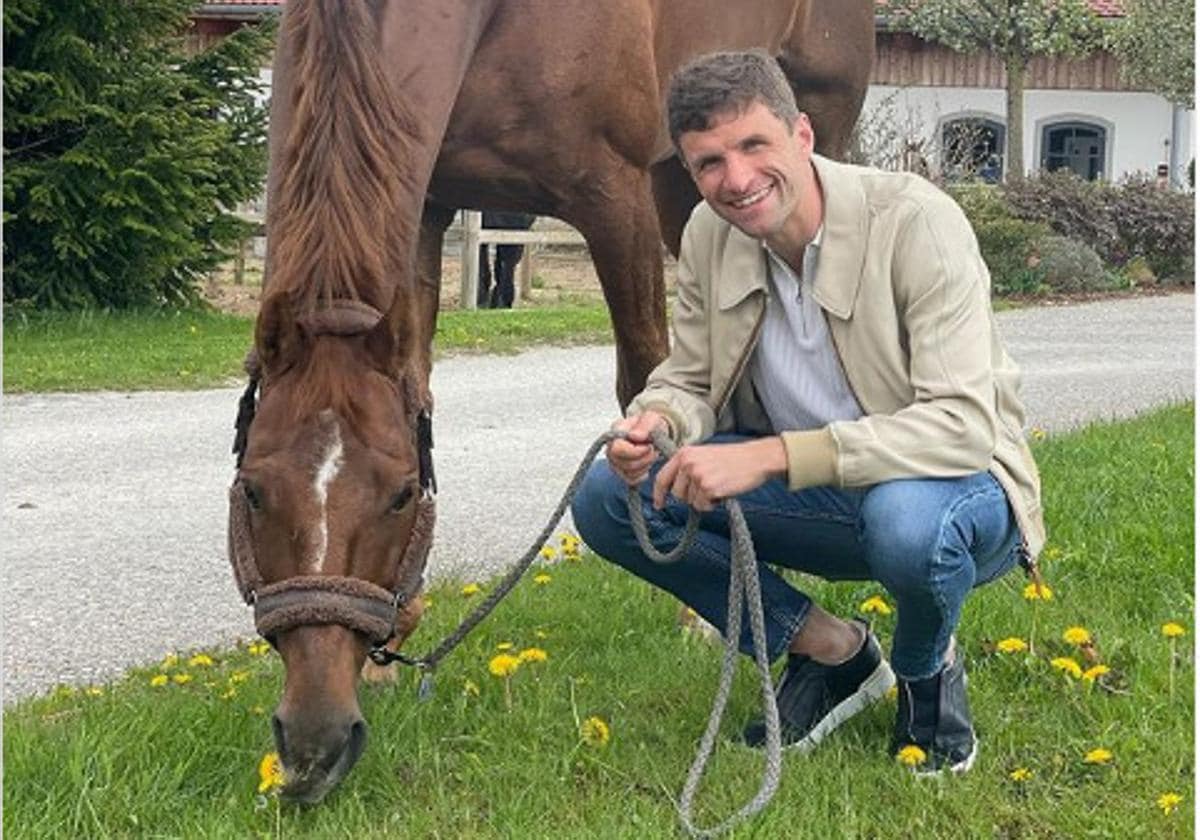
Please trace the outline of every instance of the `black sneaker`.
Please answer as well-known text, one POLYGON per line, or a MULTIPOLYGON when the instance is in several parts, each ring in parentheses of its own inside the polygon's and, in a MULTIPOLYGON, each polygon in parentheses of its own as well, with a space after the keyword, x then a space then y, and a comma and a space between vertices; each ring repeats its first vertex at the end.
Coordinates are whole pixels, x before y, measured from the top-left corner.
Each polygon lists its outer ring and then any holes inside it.
MULTIPOLYGON (((895 682, 894 674, 882 655, 878 641, 864 622, 855 622, 863 625, 864 639, 859 650, 847 662, 834 666, 821 664, 804 655, 789 654, 788 662, 776 690, 776 700, 780 718, 782 746, 807 753, 836 728, 870 704, 882 697, 895 682)), ((755 747, 765 746, 766 728, 763 720, 752 722, 743 732, 745 743, 755 747)))
POLYGON ((893 754, 912 767, 918 775, 936 774, 947 770, 953 773, 965 773, 973 766, 977 753, 977 741, 972 725, 967 696, 967 680, 961 650, 956 649, 953 661, 936 674, 926 679, 911 681, 900 678, 898 685, 898 711, 892 747, 893 754), (921 752, 901 753, 908 746, 916 746, 921 752))

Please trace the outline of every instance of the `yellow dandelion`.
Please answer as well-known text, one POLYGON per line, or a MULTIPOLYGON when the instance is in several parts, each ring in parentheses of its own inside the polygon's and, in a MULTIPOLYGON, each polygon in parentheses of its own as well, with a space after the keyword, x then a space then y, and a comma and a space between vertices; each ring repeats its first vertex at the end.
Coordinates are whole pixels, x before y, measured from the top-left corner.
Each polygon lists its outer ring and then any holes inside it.
POLYGON ((480 688, 475 682, 469 679, 465 679, 462 692, 463 696, 480 696, 480 688))
POLYGON ((584 743, 594 747, 603 747, 609 742, 611 733, 609 725, 601 718, 597 716, 590 716, 580 724, 580 736, 584 743))
POLYGON ((545 573, 539 573, 533 577, 534 583, 538 585, 544 585, 549 583, 552 579, 550 575, 545 573))
POLYGON ((1053 599, 1053 592, 1048 585, 1031 582, 1024 587, 1022 594, 1026 600, 1033 601, 1040 600, 1045 601, 1049 601, 1053 599))
POLYGON ((251 643, 248 648, 248 653, 255 656, 259 656, 264 655, 270 651, 270 644, 264 640, 251 643))
POLYGON ((104 691, 102 687, 98 686, 89 686, 85 689, 85 693, 89 696, 95 697, 103 695, 104 691))
POLYGON ((258 793, 274 792, 285 783, 285 775, 282 763, 277 752, 269 752, 262 757, 259 763, 258 769, 260 781, 258 787, 258 793))
POLYGON ((521 663, 532 662, 543 662, 547 660, 548 656, 547 652, 543 649, 538 647, 530 647, 520 651, 517 656, 521 663))
POLYGON ((232 699, 237 696, 237 689, 233 687, 229 687, 229 688, 220 694, 220 699, 224 700, 228 700, 232 699))
POLYGON ((496 649, 499 651, 506 651, 510 650, 514 648, 514 643, 507 641, 501 642, 496 645, 496 649))
POLYGON ((1083 759, 1084 763, 1088 764, 1099 765, 1107 764, 1113 760, 1114 756, 1110 750, 1103 748, 1095 748, 1086 753, 1083 759))
POLYGON ((903 765, 909 767, 915 767, 924 763, 927 759, 927 755, 925 751, 917 745, 909 744, 900 749, 896 755, 896 760, 903 765))
POLYGON ((1031 430, 1030 435, 1033 440, 1039 442, 1043 441, 1047 436, 1046 430, 1040 427, 1033 427, 1031 430))
POLYGON ((260 716, 265 715, 266 709, 261 705, 255 705, 250 707, 250 712, 255 715, 260 716))
POLYGON ((470 597, 477 594, 481 591, 481 587, 476 583, 470 583, 463 586, 461 590, 461 594, 466 597, 470 597))
POLYGON ((1110 668, 1106 665, 1102 664, 1097 664, 1084 671, 1081 678, 1086 682, 1092 683, 1101 676, 1110 672, 1110 668))
POLYGON ((1003 653, 1019 653, 1028 649, 1028 645, 1024 639, 1016 637, 1009 637, 999 641, 996 646, 999 651, 1003 653))
POLYGON ((152 677, 148 683, 153 687, 162 687, 167 685, 170 679, 168 675, 160 673, 152 677))
POLYGON ((1171 792, 1160 794, 1156 801, 1158 807, 1163 811, 1164 815, 1170 815, 1182 801, 1183 797, 1177 793, 1171 792))
POLYGON ((1067 657, 1058 657, 1050 660, 1050 665, 1057 670, 1059 670, 1077 679, 1082 677, 1082 669, 1078 663, 1073 658, 1067 657))
POLYGON ((488 666, 489 672, 496 677, 506 678, 510 676, 517 670, 522 661, 516 656, 506 653, 502 653, 495 656, 489 661, 488 666))
POLYGON ((1022 783, 1028 781, 1033 775, 1033 771, 1026 767, 1018 767, 1009 773, 1009 777, 1013 782, 1022 783))
POLYGON ((239 670, 232 673, 229 678, 230 684, 237 684, 246 681, 249 677, 249 672, 244 670, 239 670))
POLYGON ((1187 630, 1178 623, 1172 621, 1162 625, 1161 631, 1162 635, 1168 638, 1174 638, 1184 636, 1187 630))
POLYGON ((560 536, 560 546, 565 551, 577 551, 581 541, 580 538, 572 534, 565 533, 560 536))
POLYGON ((1091 641, 1092 638, 1090 633, 1087 629, 1080 626, 1071 626, 1065 630, 1062 637, 1067 643, 1077 645, 1084 645, 1091 641))
POLYGON ((182 685, 192 681, 193 677, 189 673, 183 672, 184 673, 179 673, 172 676, 172 680, 174 683, 182 685))
POLYGON ((423 608, 427 610, 431 608, 433 604, 433 599, 427 596, 422 599, 422 604, 423 608))
POLYGON ((547 562, 555 560, 557 556, 557 552, 553 547, 546 545, 541 548, 539 552, 539 556, 542 560, 547 562))
POLYGON ((896 700, 898 696, 898 688, 896 684, 894 684, 888 688, 885 693, 885 698, 889 700, 896 700))
POLYGON ((881 596, 875 595, 868 598, 861 603, 859 608, 862 613, 877 613, 885 616, 890 614, 894 611, 881 596))
POLYGON ((187 663, 189 667, 210 667, 214 665, 214 660, 207 654, 200 653, 190 657, 187 663))
POLYGON ((179 659, 178 655, 174 653, 170 653, 164 657, 159 668, 166 669, 172 668, 178 665, 179 659))

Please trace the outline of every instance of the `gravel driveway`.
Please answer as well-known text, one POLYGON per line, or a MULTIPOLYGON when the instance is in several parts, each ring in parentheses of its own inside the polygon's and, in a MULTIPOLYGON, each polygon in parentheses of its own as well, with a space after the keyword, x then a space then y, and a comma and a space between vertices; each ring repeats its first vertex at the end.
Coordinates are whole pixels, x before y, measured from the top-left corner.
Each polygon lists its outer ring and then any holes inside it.
MULTIPOLYGON (((4 702, 42 691, 57 683, 84 683, 112 678, 130 665, 155 661, 168 651, 220 645, 253 635, 250 612, 239 603, 225 556, 226 490, 234 469, 228 452, 239 389, 206 391, 37 395, 8 397, 3 402, 4 548, 4 702)), ((441 496, 429 576, 482 579, 501 571, 521 553, 540 529, 587 445, 615 418, 612 347, 540 349, 509 357, 455 357, 438 362, 434 371, 436 459, 441 496)), ((1056 432, 1098 419, 1128 416, 1160 404, 1194 398, 1194 298, 1178 295, 1011 311, 997 316, 1010 351, 1024 369, 1028 424, 1056 432)))

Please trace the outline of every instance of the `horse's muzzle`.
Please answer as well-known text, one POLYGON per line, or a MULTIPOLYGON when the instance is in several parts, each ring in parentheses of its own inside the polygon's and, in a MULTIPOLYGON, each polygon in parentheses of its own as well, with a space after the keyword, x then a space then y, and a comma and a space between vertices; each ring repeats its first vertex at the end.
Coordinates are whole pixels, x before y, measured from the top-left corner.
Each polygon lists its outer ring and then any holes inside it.
POLYGON ((367 728, 362 718, 358 717, 338 723, 325 723, 315 729, 289 723, 277 712, 272 719, 272 729, 276 745, 287 779, 280 793, 286 799, 306 804, 316 804, 344 779, 365 751, 367 728))

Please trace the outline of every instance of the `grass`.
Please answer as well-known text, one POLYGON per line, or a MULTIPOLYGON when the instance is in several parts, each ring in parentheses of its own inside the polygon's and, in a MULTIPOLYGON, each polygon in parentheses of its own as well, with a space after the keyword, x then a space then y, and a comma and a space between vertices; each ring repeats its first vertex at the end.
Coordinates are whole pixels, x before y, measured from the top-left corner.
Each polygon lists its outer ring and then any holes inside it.
MULTIPOLYGON (((560 562, 542 586, 527 577, 491 617, 441 666, 432 702, 416 703, 414 673, 403 670, 396 688, 363 688, 361 705, 372 730, 366 755, 341 788, 319 807, 299 808, 256 793, 258 759, 271 748, 268 720, 283 679, 276 655, 253 656, 244 648, 212 652, 215 666, 142 667, 94 695, 66 688, 11 706, 4 716, 4 830, 10 837, 265 837, 614 838, 678 836, 673 806, 710 710, 720 652, 676 630, 674 601, 586 553, 582 562, 560 562), (504 641, 546 649, 548 661, 523 665, 512 678, 512 711, 506 711, 502 683, 488 674, 487 661, 504 641), (578 723, 591 715, 607 721, 613 736, 604 748, 582 743, 578 723), (148 682, 157 673, 190 673, 191 682, 154 688, 148 682)), ((1043 564, 1053 601, 1030 603, 1022 598, 1023 577, 1015 573, 974 593, 958 634, 967 654, 974 714, 982 745, 976 768, 964 778, 918 781, 885 754, 895 703, 889 699, 852 720, 811 756, 786 756, 781 788, 769 810, 733 833, 735 837, 914 837, 931 838, 1188 837, 1193 821, 1193 406, 1187 405, 1038 442, 1051 539, 1043 564), (1091 687, 1050 668, 1051 656, 1081 656, 1061 635, 1072 624, 1089 629, 1099 658, 1113 670, 1091 687), (1035 655, 999 653, 994 642, 1009 636, 1028 638, 1036 611, 1035 655), (1188 628, 1174 649, 1159 628, 1169 620, 1188 628), (1166 791, 1183 795, 1179 809, 1165 815, 1155 802, 1166 791), (1082 757, 1097 746, 1113 752, 1111 764, 1091 766, 1082 757), (1033 772, 1023 783, 1009 777, 1020 766, 1033 772)), ((742 662, 719 747, 698 800, 703 825, 727 815, 758 789, 762 756, 730 743, 758 703, 752 666, 742 662)), ((427 618, 409 648, 424 652, 483 595, 463 596, 459 582, 435 588, 427 618)), ((870 584, 808 582, 804 585, 822 604, 845 616, 879 588, 870 584)), ((895 615, 873 617, 886 641, 895 623, 895 615)))
MULTIPOLYGON (((253 320, 208 310, 188 310, 124 313, 40 313, 8 316, 4 323, 3 350, 4 390, 9 393, 60 391, 169 389, 183 390, 237 384, 243 377, 242 362, 253 338, 253 320)), ((437 353, 471 352, 510 353, 535 345, 603 343, 612 341, 610 323, 604 304, 595 303, 517 310, 446 311, 439 315, 435 346, 437 353)))

